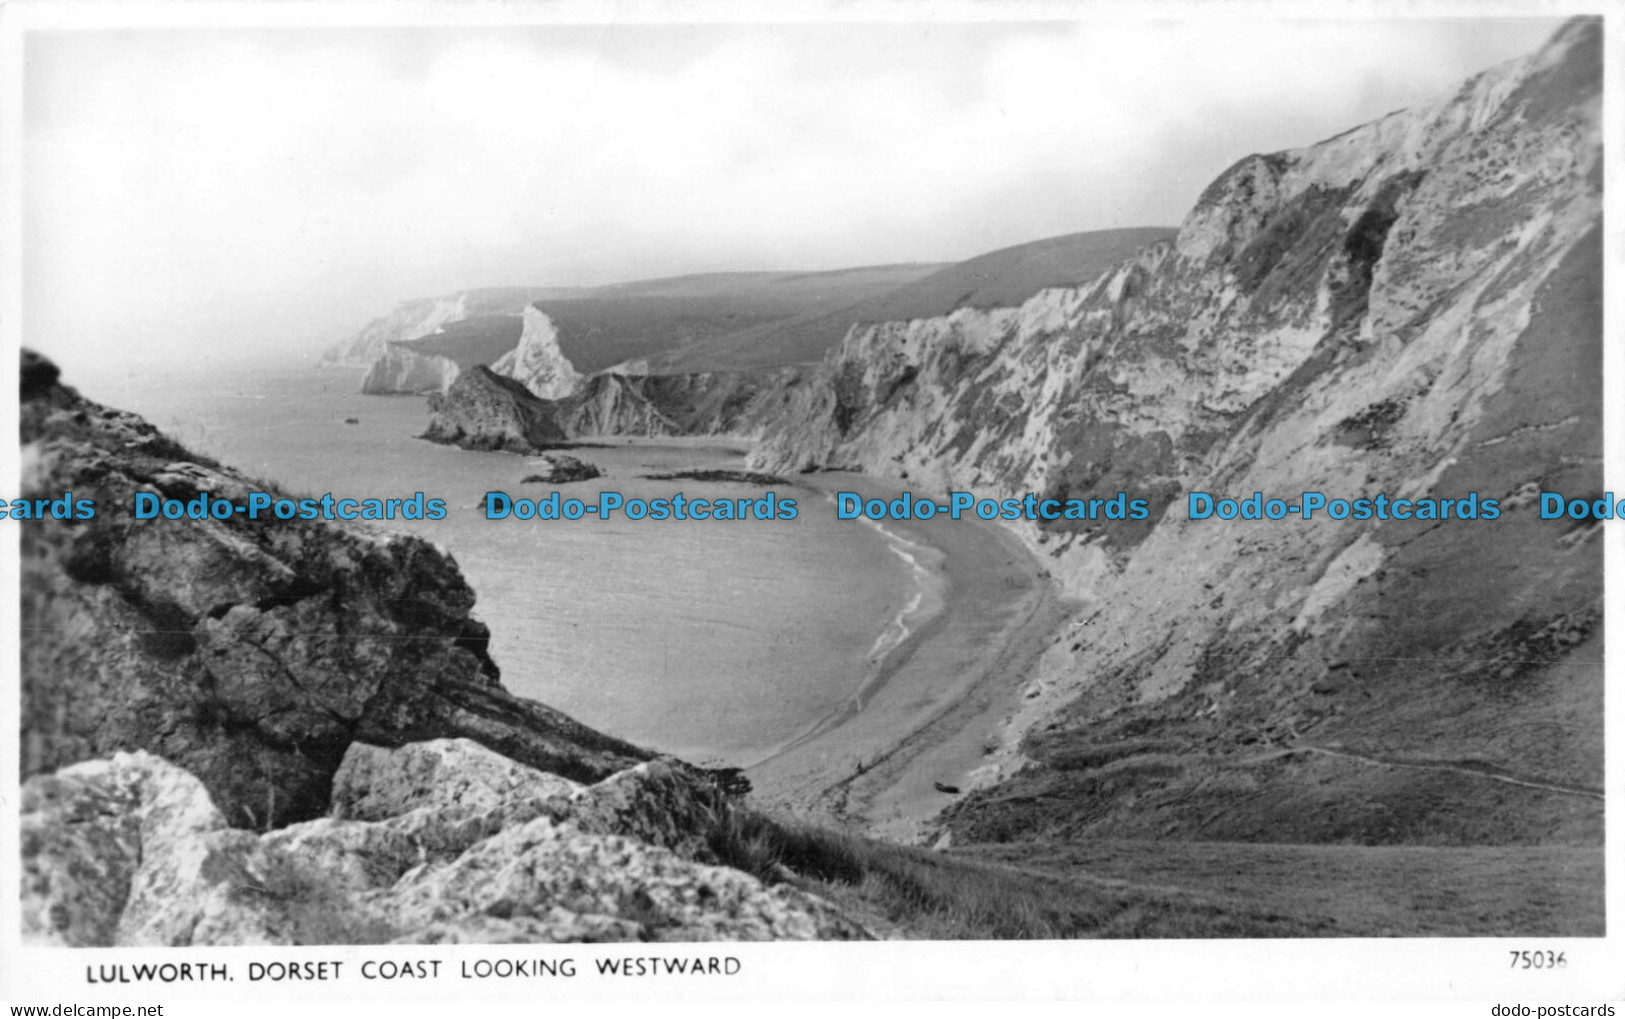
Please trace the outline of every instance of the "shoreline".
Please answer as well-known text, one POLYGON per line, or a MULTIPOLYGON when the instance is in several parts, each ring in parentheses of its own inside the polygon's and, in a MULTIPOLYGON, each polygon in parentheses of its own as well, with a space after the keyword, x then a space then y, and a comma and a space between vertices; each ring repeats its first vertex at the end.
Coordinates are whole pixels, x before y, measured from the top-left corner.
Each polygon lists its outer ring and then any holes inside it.
MULTIPOLYGON (((1038 654, 1050 647, 1059 593, 1015 531, 995 523, 976 521, 858 520, 839 525, 864 524, 882 543, 873 552, 913 583, 885 612, 875 611, 865 644, 823 664, 799 682, 829 682, 839 691, 833 708, 728 763, 743 767, 757 787, 756 802, 846 825, 868 827, 881 821, 905 841, 952 800, 933 788, 936 780, 969 790, 972 772, 990 762, 983 749, 988 735, 1019 702, 1019 690, 1032 678, 1038 654)), ((677 452, 686 469, 735 467, 750 445, 739 436, 693 436, 618 436, 600 440, 607 449, 654 447, 677 452)), ((834 516, 822 503, 840 489, 890 499, 910 488, 897 479, 845 472, 821 472, 785 478, 786 483, 809 494, 809 513, 834 516)), ((516 643, 502 655, 505 686, 518 696, 559 707, 610 731, 624 733, 627 729, 528 681, 522 647, 516 643)), ((194 414, 175 431, 206 446, 219 443, 223 434, 255 429, 255 425, 194 414)), ((442 533, 431 538, 451 545, 484 604, 514 593, 479 576, 481 558, 442 533)), ((380 406, 400 406, 394 397, 349 394, 348 405, 372 423, 380 406)), ((285 465, 267 463, 264 455, 220 450, 228 459, 282 479, 285 465)), ((673 747, 669 751, 700 763, 708 756, 673 747)), ((175 418, 174 408, 141 409, 150 416, 175 418)), ((829 595, 849 601, 855 593, 835 584, 829 595)))
MULTIPOLYGON (((1068 601, 1017 534, 995 523, 939 520, 867 521, 889 538, 923 550, 930 564, 913 563, 929 575, 921 607, 934 611, 905 612, 889 624, 908 628, 838 709, 770 756, 746 768, 757 805, 854 827, 890 841, 913 842, 930 833, 930 822, 953 798, 935 788, 938 782, 968 790, 1037 664, 1069 617, 1068 601)), ((850 489, 874 497, 893 498, 909 487, 898 480, 832 471, 799 480, 824 494, 850 489)))
MULTIPOLYGON (((946 555, 933 546, 911 540, 889 531, 881 523, 865 519, 860 522, 868 525, 886 541, 889 550, 907 563, 915 577, 916 594, 881 630, 866 657, 869 667, 836 708, 817 719, 796 735, 745 766, 746 771, 768 765, 777 759, 830 733, 862 712, 866 703, 882 690, 894 674, 906 663, 916 644, 924 639, 946 607, 948 591, 947 577, 942 567, 946 555), (898 547, 899 542, 913 551, 906 551, 898 547)), ((833 503, 832 492, 804 485, 806 490, 820 493, 833 503)))

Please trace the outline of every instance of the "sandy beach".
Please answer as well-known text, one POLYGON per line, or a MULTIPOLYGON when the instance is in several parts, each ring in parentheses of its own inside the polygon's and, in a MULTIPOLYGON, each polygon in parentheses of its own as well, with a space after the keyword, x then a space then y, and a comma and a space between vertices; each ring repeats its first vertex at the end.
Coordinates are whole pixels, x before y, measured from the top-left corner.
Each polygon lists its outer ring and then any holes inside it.
MULTIPOLYGON (((1019 690, 1064 617, 1065 608, 1056 586, 1015 536, 992 522, 941 519, 884 521, 883 529, 917 570, 921 597, 883 632, 900 638, 889 649, 877 643, 878 659, 869 675, 856 679, 847 702, 780 751, 746 770, 755 787, 752 798, 765 807, 847 824, 893 840, 912 841, 925 834, 929 822, 952 798, 935 784, 966 788, 969 774, 984 761, 1002 719, 1014 709, 1019 690)), ((906 489, 899 481, 830 472, 800 479, 821 492, 849 491, 890 499, 906 489)), ((850 526, 876 526, 856 519, 850 526)))

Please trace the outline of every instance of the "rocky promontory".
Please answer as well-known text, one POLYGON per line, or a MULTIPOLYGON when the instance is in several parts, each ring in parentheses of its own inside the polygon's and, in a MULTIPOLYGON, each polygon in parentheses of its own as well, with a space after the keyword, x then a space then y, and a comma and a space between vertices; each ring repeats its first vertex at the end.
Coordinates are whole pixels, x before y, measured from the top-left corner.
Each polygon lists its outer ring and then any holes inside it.
POLYGON ((94 518, 22 522, 22 930, 26 943, 80 946, 856 938, 868 932, 816 896, 739 871, 737 780, 653 755, 503 689, 469 590, 451 557, 426 541, 357 524, 210 514, 136 521, 132 507, 138 492, 195 505, 283 492, 182 448, 137 416, 94 404, 60 383, 55 365, 25 351, 22 368, 23 497, 93 500, 94 518))
POLYGON ((582 781, 594 781, 650 757, 649 753, 505 691, 487 649, 489 633, 472 612, 475 597, 449 555, 421 538, 319 520, 226 518, 135 520, 132 503, 138 492, 187 503, 207 497, 241 503, 268 486, 184 449, 137 416, 94 404, 59 382, 53 364, 25 352, 21 412, 24 497, 94 499, 94 520, 28 520, 21 529, 22 772, 26 777, 118 751, 146 750, 196 774, 230 824, 259 829, 318 816, 327 811, 331 779, 352 742, 394 746, 429 738, 468 737, 525 764, 582 781))
POLYGON ((445 393, 432 394, 429 398, 431 423, 423 438, 436 442, 478 451, 539 452, 568 440, 557 420, 557 407, 553 402, 536 397, 521 383, 497 374, 485 366, 475 366, 459 375, 445 393))

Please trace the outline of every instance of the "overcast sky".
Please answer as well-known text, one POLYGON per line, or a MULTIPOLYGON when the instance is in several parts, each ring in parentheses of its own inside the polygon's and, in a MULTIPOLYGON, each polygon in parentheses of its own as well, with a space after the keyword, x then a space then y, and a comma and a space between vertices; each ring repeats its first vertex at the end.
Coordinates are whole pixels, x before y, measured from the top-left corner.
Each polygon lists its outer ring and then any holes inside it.
POLYGON ((1556 21, 1210 21, 1149 24, 658 26, 32 33, 25 44, 25 341, 67 362, 116 350, 130 356, 255 346, 308 350, 354 329, 398 300, 481 285, 597 283, 713 270, 814 269, 890 262, 955 260, 1014 243, 1080 230, 1178 223, 1208 180, 1243 155, 1309 144, 1394 109, 1435 98, 1475 71, 1537 48, 1556 21))

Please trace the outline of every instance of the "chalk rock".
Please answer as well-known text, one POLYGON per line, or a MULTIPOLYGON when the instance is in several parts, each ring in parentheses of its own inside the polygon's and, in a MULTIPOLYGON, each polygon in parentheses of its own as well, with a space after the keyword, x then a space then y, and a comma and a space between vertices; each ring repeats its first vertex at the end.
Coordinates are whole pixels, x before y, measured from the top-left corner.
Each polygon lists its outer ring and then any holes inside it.
POLYGON ((333 817, 376 822, 397 817, 421 808, 436 810, 456 808, 479 812, 539 799, 567 798, 585 788, 578 783, 518 763, 467 739, 443 739, 410 744, 393 750, 360 743, 352 744, 333 781, 333 817))
MULTIPOLYGON (((592 834, 548 816, 523 817, 524 804, 567 802, 526 798, 546 789, 521 770, 504 773, 486 755, 449 741, 414 754, 357 753, 342 782, 353 791, 395 759, 460 789, 443 794, 414 786, 409 778, 343 799, 379 814, 413 803, 412 809, 374 821, 327 818, 296 824, 262 835, 229 828, 201 782, 183 770, 146 753, 120 754, 31 778, 24 786, 22 927, 25 944, 158 946, 417 942, 435 943, 868 937, 867 932, 827 903, 791 887, 769 887, 741 872, 688 860, 669 849, 620 835, 592 834), (450 769, 464 764, 476 775, 460 784, 450 769)), ((587 817, 672 840, 673 825, 654 821, 654 788, 679 805, 678 775, 657 767, 627 776, 600 793, 587 817)))
POLYGON ((583 377, 559 347, 557 328, 547 314, 533 304, 523 311, 523 331, 517 346, 492 364, 492 369, 496 374, 516 380, 535 396, 548 400, 557 400, 571 395, 581 384, 583 377))

